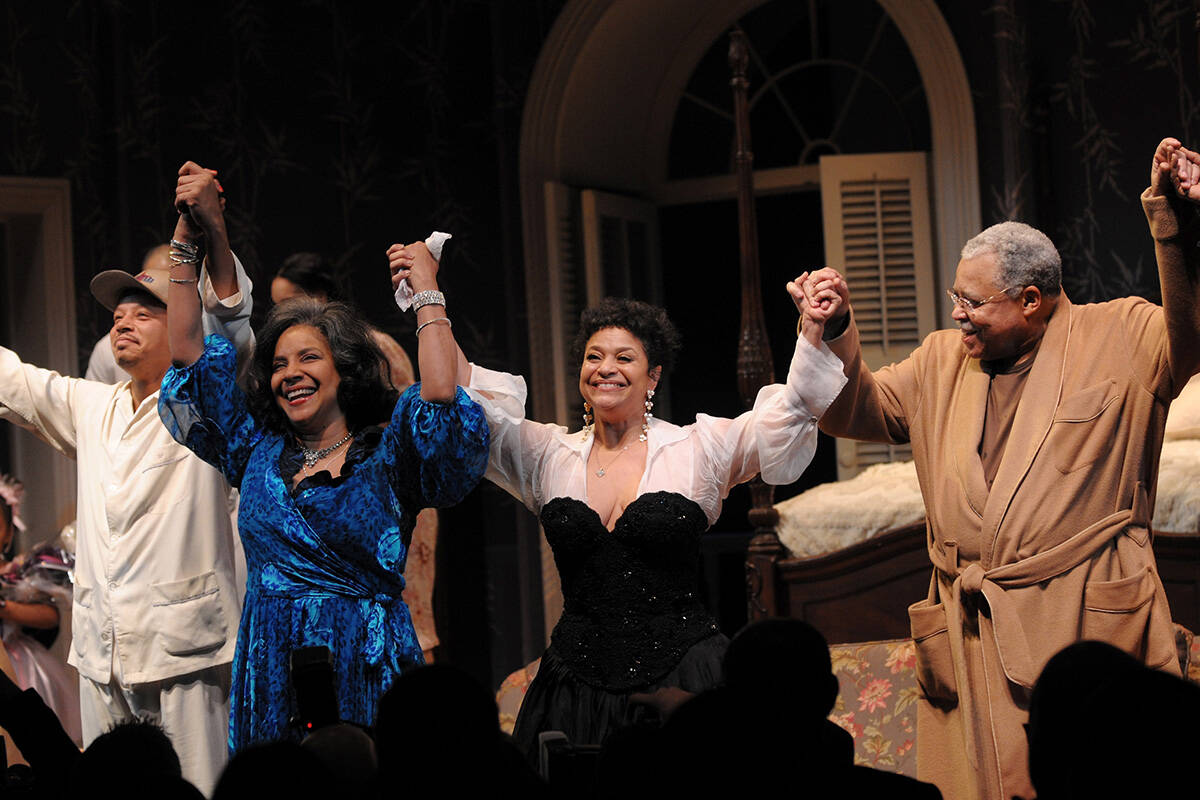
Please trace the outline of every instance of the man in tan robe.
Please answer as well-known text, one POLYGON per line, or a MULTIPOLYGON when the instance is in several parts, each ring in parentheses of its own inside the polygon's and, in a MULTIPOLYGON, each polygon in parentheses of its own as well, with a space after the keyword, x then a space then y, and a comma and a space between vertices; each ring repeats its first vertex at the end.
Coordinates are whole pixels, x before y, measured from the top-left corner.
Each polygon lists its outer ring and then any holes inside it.
MULTIPOLYGON (((951 293, 958 330, 935 331, 904 361, 871 373, 862 360, 856 325, 828 323, 829 346, 843 360, 849 383, 821 420, 821 429, 838 436, 893 443, 910 442, 927 511, 928 549, 934 568, 928 597, 909 608, 924 696, 919 706, 918 776, 937 784, 947 798, 1032 798, 1024 731, 1030 691, 1045 663, 1061 648, 1081 638, 1108 641, 1153 667, 1179 673, 1172 623, 1151 548, 1150 530, 1163 430, 1169 404, 1200 366, 1200 286, 1197 214, 1180 179, 1190 167, 1178 142, 1167 138, 1156 150, 1150 187, 1141 197, 1155 244, 1163 296, 1162 308, 1139 298, 1074 306, 1062 291, 1060 257, 1045 234, 1016 222, 991 227, 965 245, 951 293)), ((850 309, 848 290, 838 273, 827 268, 788 285, 801 309, 835 290, 850 309)))

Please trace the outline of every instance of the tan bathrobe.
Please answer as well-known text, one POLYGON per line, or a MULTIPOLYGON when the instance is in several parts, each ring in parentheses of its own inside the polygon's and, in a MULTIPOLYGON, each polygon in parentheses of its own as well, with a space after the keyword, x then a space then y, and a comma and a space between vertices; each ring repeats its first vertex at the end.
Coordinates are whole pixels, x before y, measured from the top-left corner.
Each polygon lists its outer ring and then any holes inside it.
POLYGON ((1146 195, 1142 198, 1156 244, 1165 309, 1137 298, 1079 306, 1060 296, 1027 380, 997 475, 989 492, 979 454, 989 378, 962 347, 958 331, 935 331, 905 360, 872 374, 862 361, 855 325, 829 344, 845 364, 849 383, 821 420, 821 428, 836 436, 911 444, 928 518, 928 549, 935 569, 928 598, 910 607, 912 633, 917 645, 919 677, 926 694, 918 711, 918 777, 938 784, 947 799, 1031 797, 1024 730, 1030 690, 1048 659, 1065 646, 1082 638, 1108 641, 1156 668, 1178 672, 1171 619, 1151 548, 1149 529, 1167 407, 1198 367, 1200 344, 1196 247, 1183 248, 1174 212, 1165 199, 1146 195), (970 537, 978 544, 979 563, 959 561, 958 544, 970 537))

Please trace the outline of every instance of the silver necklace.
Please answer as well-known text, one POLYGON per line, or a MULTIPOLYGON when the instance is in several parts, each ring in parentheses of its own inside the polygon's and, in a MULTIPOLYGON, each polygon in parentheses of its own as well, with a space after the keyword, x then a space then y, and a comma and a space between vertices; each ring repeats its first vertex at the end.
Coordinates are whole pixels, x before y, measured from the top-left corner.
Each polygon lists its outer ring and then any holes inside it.
POLYGON ((304 462, 304 467, 306 471, 314 466, 321 460, 335 451, 351 439, 352 434, 348 432, 341 440, 327 447, 315 450, 307 448, 303 443, 297 440, 301 448, 304 462))
POLYGON ((609 467, 610 467, 630 448, 631 444, 624 445, 609 462, 596 470, 594 474, 598 477, 603 478, 606 474, 609 467))

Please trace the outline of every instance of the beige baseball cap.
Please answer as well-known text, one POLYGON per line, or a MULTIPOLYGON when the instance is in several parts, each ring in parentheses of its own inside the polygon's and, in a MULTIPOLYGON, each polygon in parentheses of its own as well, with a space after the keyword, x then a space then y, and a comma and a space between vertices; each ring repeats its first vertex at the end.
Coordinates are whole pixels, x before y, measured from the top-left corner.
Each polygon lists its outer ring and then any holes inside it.
POLYGON ((169 281, 169 272, 167 268, 148 267, 135 276, 121 269, 106 270, 94 276, 90 284, 91 293, 106 309, 114 310, 124 296, 132 292, 143 292, 152 295, 166 306, 169 281))

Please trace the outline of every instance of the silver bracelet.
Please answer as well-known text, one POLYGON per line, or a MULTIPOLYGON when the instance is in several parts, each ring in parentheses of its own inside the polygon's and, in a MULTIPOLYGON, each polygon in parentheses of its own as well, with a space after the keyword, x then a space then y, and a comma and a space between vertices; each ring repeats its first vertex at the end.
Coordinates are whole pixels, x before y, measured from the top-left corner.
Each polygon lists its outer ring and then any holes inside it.
POLYGON ((192 256, 196 255, 199 251, 199 248, 197 244, 182 242, 173 238, 170 242, 170 246, 192 256))
POLYGON ((435 290, 425 290, 414 294, 412 301, 412 305, 414 312, 427 305, 439 305, 445 307, 446 305, 445 295, 441 291, 435 290))
POLYGON ((198 279, 196 278, 183 279, 170 277, 168 279, 170 283, 183 284, 187 284, 196 283, 198 279))
POLYGON ((432 324, 440 322, 445 322, 448 327, 452 328, 452 321, 447 317, 436 317, 418 325, 415 331, 414 335, 419 335, 424 328, 432 324))

